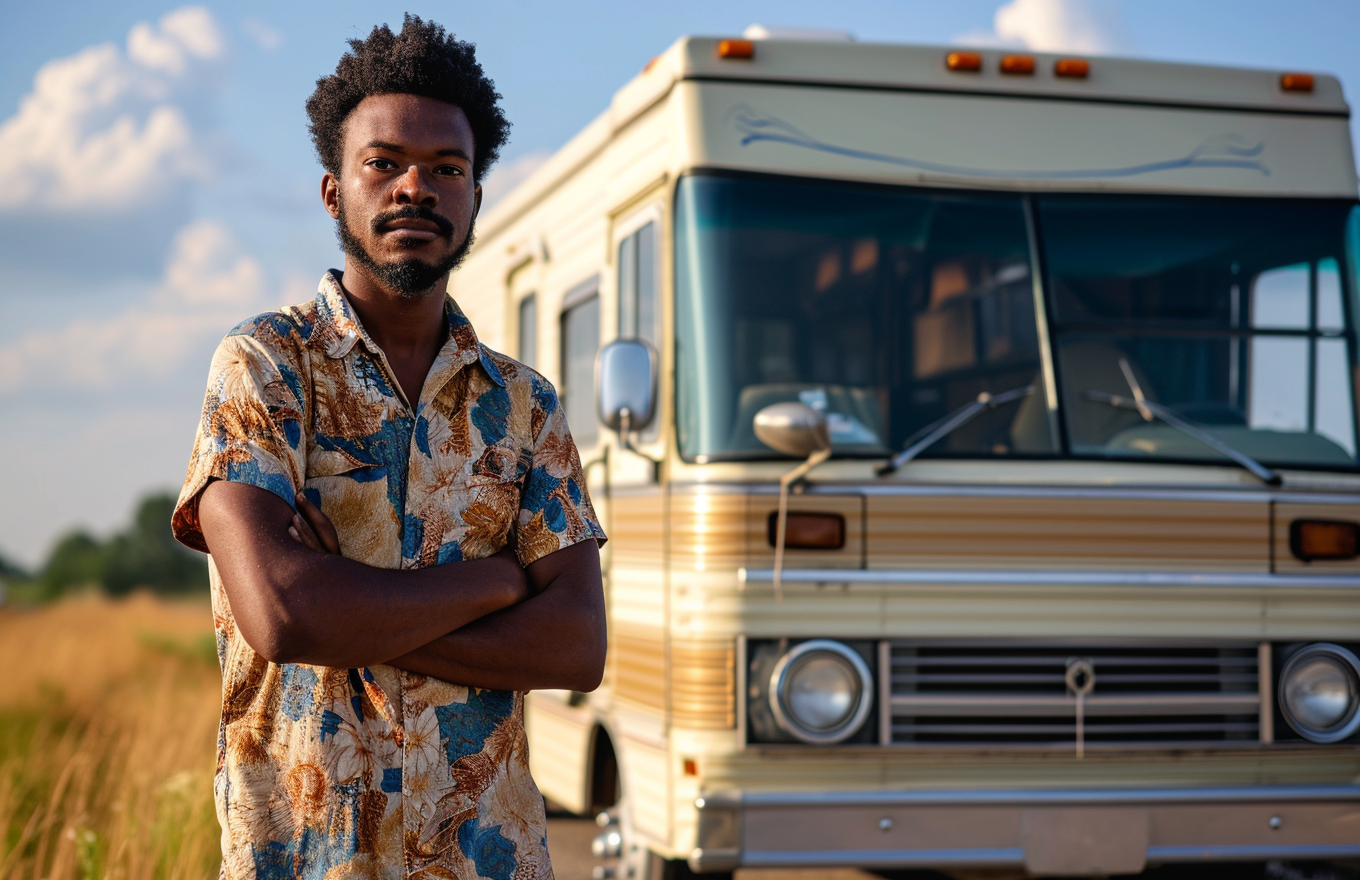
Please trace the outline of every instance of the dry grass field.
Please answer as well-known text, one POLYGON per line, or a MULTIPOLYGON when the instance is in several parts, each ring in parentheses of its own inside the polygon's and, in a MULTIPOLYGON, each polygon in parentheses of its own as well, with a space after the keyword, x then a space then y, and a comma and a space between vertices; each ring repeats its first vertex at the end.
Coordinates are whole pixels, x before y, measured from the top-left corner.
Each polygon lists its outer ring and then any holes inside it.
POLYGON ((90 594, 34 609, 0 609, 0 880, 73 880, 214 877, 220 860, 211 792, 220 684, 207 601, 171 603, 140 595, 116 602, 90 594))

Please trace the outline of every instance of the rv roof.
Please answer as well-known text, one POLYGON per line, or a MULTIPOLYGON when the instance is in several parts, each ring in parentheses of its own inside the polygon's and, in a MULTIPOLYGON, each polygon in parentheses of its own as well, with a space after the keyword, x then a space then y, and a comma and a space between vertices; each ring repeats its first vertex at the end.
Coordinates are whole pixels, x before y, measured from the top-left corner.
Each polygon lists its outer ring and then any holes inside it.
POLYGON ((969 49, 983 57, 980 72, 952 71, 946 68, 945 57, 962 48, 837 41, 762 39, 755 42, 753 59, 719 58, 719 37, 684 37, 667 49, 639 78, 761 81, 861 88, 1028 96, 1067 100, 1192 106, 1346 116, 1350 114, 1338 79, 1317 74, 1312 92, 1283 91, 1280 70, 1221 67, 1103 57, 1086 58, 1090 64, 1087 78, 1056 77, 1054 67, 1058 60, 1080 56, 1025 52, 1036 60, 1033 75, 1000 73, 1000 60, 1015 50, 969 49))

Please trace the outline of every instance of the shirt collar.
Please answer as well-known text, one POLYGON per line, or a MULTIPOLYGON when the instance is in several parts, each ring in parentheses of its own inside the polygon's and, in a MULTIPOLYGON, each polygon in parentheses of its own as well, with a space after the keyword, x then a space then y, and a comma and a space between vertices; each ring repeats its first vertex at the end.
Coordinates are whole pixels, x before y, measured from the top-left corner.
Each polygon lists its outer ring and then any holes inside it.
MULTIPOLYGON (((330 269, 321 280, 316 298, 316 321, 312 336, 313 343, 322 347, 328 358, 339 359, 346 357, 358 342, 362 342, 373 356, 383 358, 383 353, 367 333, 344 293, 341 281, 341 273, 330 269)), ((489 350, 481 345, 471 324, 452 297, 446 295, 444 312, 448 328, 448 338, 430 371, 427 386, 434 382, 440 385, 461 368, 472 361, 479 361, 490 378, 503 388, 507 383, 489 354, 489 350)))

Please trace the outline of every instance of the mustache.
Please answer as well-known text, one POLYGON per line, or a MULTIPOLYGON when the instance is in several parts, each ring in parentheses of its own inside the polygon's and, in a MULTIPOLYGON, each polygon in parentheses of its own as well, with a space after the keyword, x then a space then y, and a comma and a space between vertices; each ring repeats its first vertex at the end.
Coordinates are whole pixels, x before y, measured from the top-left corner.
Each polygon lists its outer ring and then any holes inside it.
POLYGON ((443 216, 422 205, 408 205, 377 215, 371 221, 372 230, 376 234, 381 233, 387 224, 399 220, 420 219, 435 224, 443 237, 451 239, 455 230, 453 223, 443 216))

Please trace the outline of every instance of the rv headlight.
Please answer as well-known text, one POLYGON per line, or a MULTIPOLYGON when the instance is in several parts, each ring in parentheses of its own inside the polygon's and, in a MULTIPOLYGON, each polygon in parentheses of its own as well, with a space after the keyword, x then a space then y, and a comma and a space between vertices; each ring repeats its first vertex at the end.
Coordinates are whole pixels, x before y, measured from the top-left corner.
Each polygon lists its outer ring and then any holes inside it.
POLYGON ((1289 725, 1304 738, 1317 743, 1337 742, 1351 736, 1360 726, 1360 662, 1351 651, 1333 644, 1317 643, 1306 647, 1292 656, 1285 665, 1280 675, 1279 696, 1280 708, 1289 725))
POLYGON ((772 711, 776 721, 785 731, 804 742, 822 744, 839 742, 853 735, 863 723, 868 714, 872 700, 872 676, 863 659, 846 645, 831 640, 811 640, 795 646, 780 658, 772 673, 769 692, 772 711))

